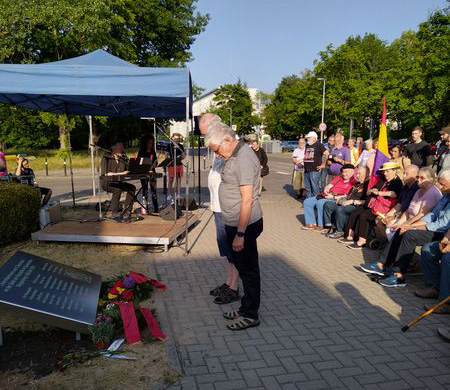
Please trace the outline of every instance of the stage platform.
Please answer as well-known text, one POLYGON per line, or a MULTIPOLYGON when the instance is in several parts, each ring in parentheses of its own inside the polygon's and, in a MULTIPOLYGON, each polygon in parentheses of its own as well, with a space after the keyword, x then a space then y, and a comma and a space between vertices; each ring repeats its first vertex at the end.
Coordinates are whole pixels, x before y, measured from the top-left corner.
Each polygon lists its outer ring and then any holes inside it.
MULTIPOLYGON (((120 223, 109 221, 90 222, 68 221, 63 221, 36 232, 32 234, 32 240, 37 241, 82 242, 87 243, 121 244, 144 245, 163 245, 166 252, 172 243, 184 234, 186 225, 186 218, 184 215, 176 221, 166 221, 158 216, 145 216, 144 220, 130 223, 120 223)), ((188 212, 187 224, 189 229, 199 221, 199 216, 194 212, 188 212)))

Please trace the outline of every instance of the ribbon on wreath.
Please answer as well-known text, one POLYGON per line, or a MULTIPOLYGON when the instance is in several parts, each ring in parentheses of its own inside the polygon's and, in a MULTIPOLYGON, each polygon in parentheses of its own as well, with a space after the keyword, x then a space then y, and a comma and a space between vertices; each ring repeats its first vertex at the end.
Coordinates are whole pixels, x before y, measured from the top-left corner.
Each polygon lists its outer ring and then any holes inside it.
MULTIPOLYGON (((125 337, 128 343, 132 344, 140 341, 141 339, 138 323, 133 302, 118 302, 119 306, 122 320, 124 328, 125 337)), ((151 312, 151 310, 147 308, 139 307, 139 309, 143 316, 149 328, 149 330, 153 338, 160 340, 165 340, 166 336, 162 332, 158 323, 151 312)))
POLYGON ((141 307, 139 307, 140 312, 141 312, 145 319, 149 328, 151 334, 153 338, 160 340, 164 340, 167 338, 166 337, 163 332, 162 332, 158 323, 154 317, 150 309, 141 307))
POLYGON ((129 344, 132 344, 140 341, 141 339, 133 302, 120 302, 118 303, 120 311, 124 329, 126 339, 129 344))
POLYGON ((144 275, 143 274, 132 271, 131 271, 129 275, 130 277, 134 279, 137 284, 148 282, 153 286, 158 289, 162 291, 166 290, 167 286, 154 279, 149 279, 144 275))

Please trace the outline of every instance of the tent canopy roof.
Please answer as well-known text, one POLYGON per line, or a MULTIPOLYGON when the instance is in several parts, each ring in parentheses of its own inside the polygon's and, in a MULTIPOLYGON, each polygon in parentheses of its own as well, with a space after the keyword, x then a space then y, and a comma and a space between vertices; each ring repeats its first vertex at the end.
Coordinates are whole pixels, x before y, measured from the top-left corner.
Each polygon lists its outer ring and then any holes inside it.
POLYGON ((189 112, 191 112, 192 92, 190 72, 187 68, 160 68, 138 67, 100 49, 79 57, 42 64, 0 64, 0 102, 43 111, 84 115, 123 117, 151 117, 169 119, 182 119, 186 117, 186 98, 189 98, 189 112))

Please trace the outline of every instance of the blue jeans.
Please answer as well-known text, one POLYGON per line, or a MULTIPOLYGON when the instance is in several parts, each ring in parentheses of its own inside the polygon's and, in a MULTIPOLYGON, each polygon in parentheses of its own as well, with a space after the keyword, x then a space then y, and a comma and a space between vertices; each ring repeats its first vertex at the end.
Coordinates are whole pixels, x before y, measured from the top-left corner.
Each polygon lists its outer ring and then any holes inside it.
POLYGON ((314 197, 318 195, 320 191, 320 182, 321 172, 317 171, 312 171, 314 172, 305 172, 304 177, 305 183, 305 187, 307 194, 307 198, 314 197))
POLYGON ((327 202, 324 206, 324 220, 325 226, 329 226, 334 223, 336 229, 336 233, 344 233, 345 226, 347 222, 349 216, 357 207, 353 205, 344 206, 338 205, 334 202, 327 202))
POLYGON ((222 218, 222 214, 219 212, 213 212, 215 220, 217 242, 220 256, 225 257, 231 262, 231 251, 229 246, 225 229, 225 225, 222 218))
POLYGON ((423 245, 421 253, 421 262, 424 279, 426 285, 431 285, 439 291, 439 300, 442 300, 450 296, 450 254, 442 254, 439 249, 439 241, 433 241, 435 242, 430 242, 423 245))
POLYGON ((324 214, 323 210, 324 206, 327 202, 335 202, 335 200, 323 199, 317 200, 316 197, 306 198, 303 205, 304 209, 305 224, 311 224, 316 225, 322 227, 324 226, 324 214), (316 215, 316 210, 317 212, 317 218, 316 215))

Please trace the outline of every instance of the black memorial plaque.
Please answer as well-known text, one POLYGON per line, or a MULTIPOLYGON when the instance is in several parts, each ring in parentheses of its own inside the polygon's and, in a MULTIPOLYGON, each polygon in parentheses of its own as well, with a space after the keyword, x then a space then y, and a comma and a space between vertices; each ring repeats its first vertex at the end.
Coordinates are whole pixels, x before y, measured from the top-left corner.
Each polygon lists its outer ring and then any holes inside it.
POLYGON ((101 279, 99 275, 75 268, 20 251, 17 251, 0 269, 0 307, 9 314, 28 317, 37 321, 74 331, 87 332, 87 326, 95 322, 101 283, 101 279))

